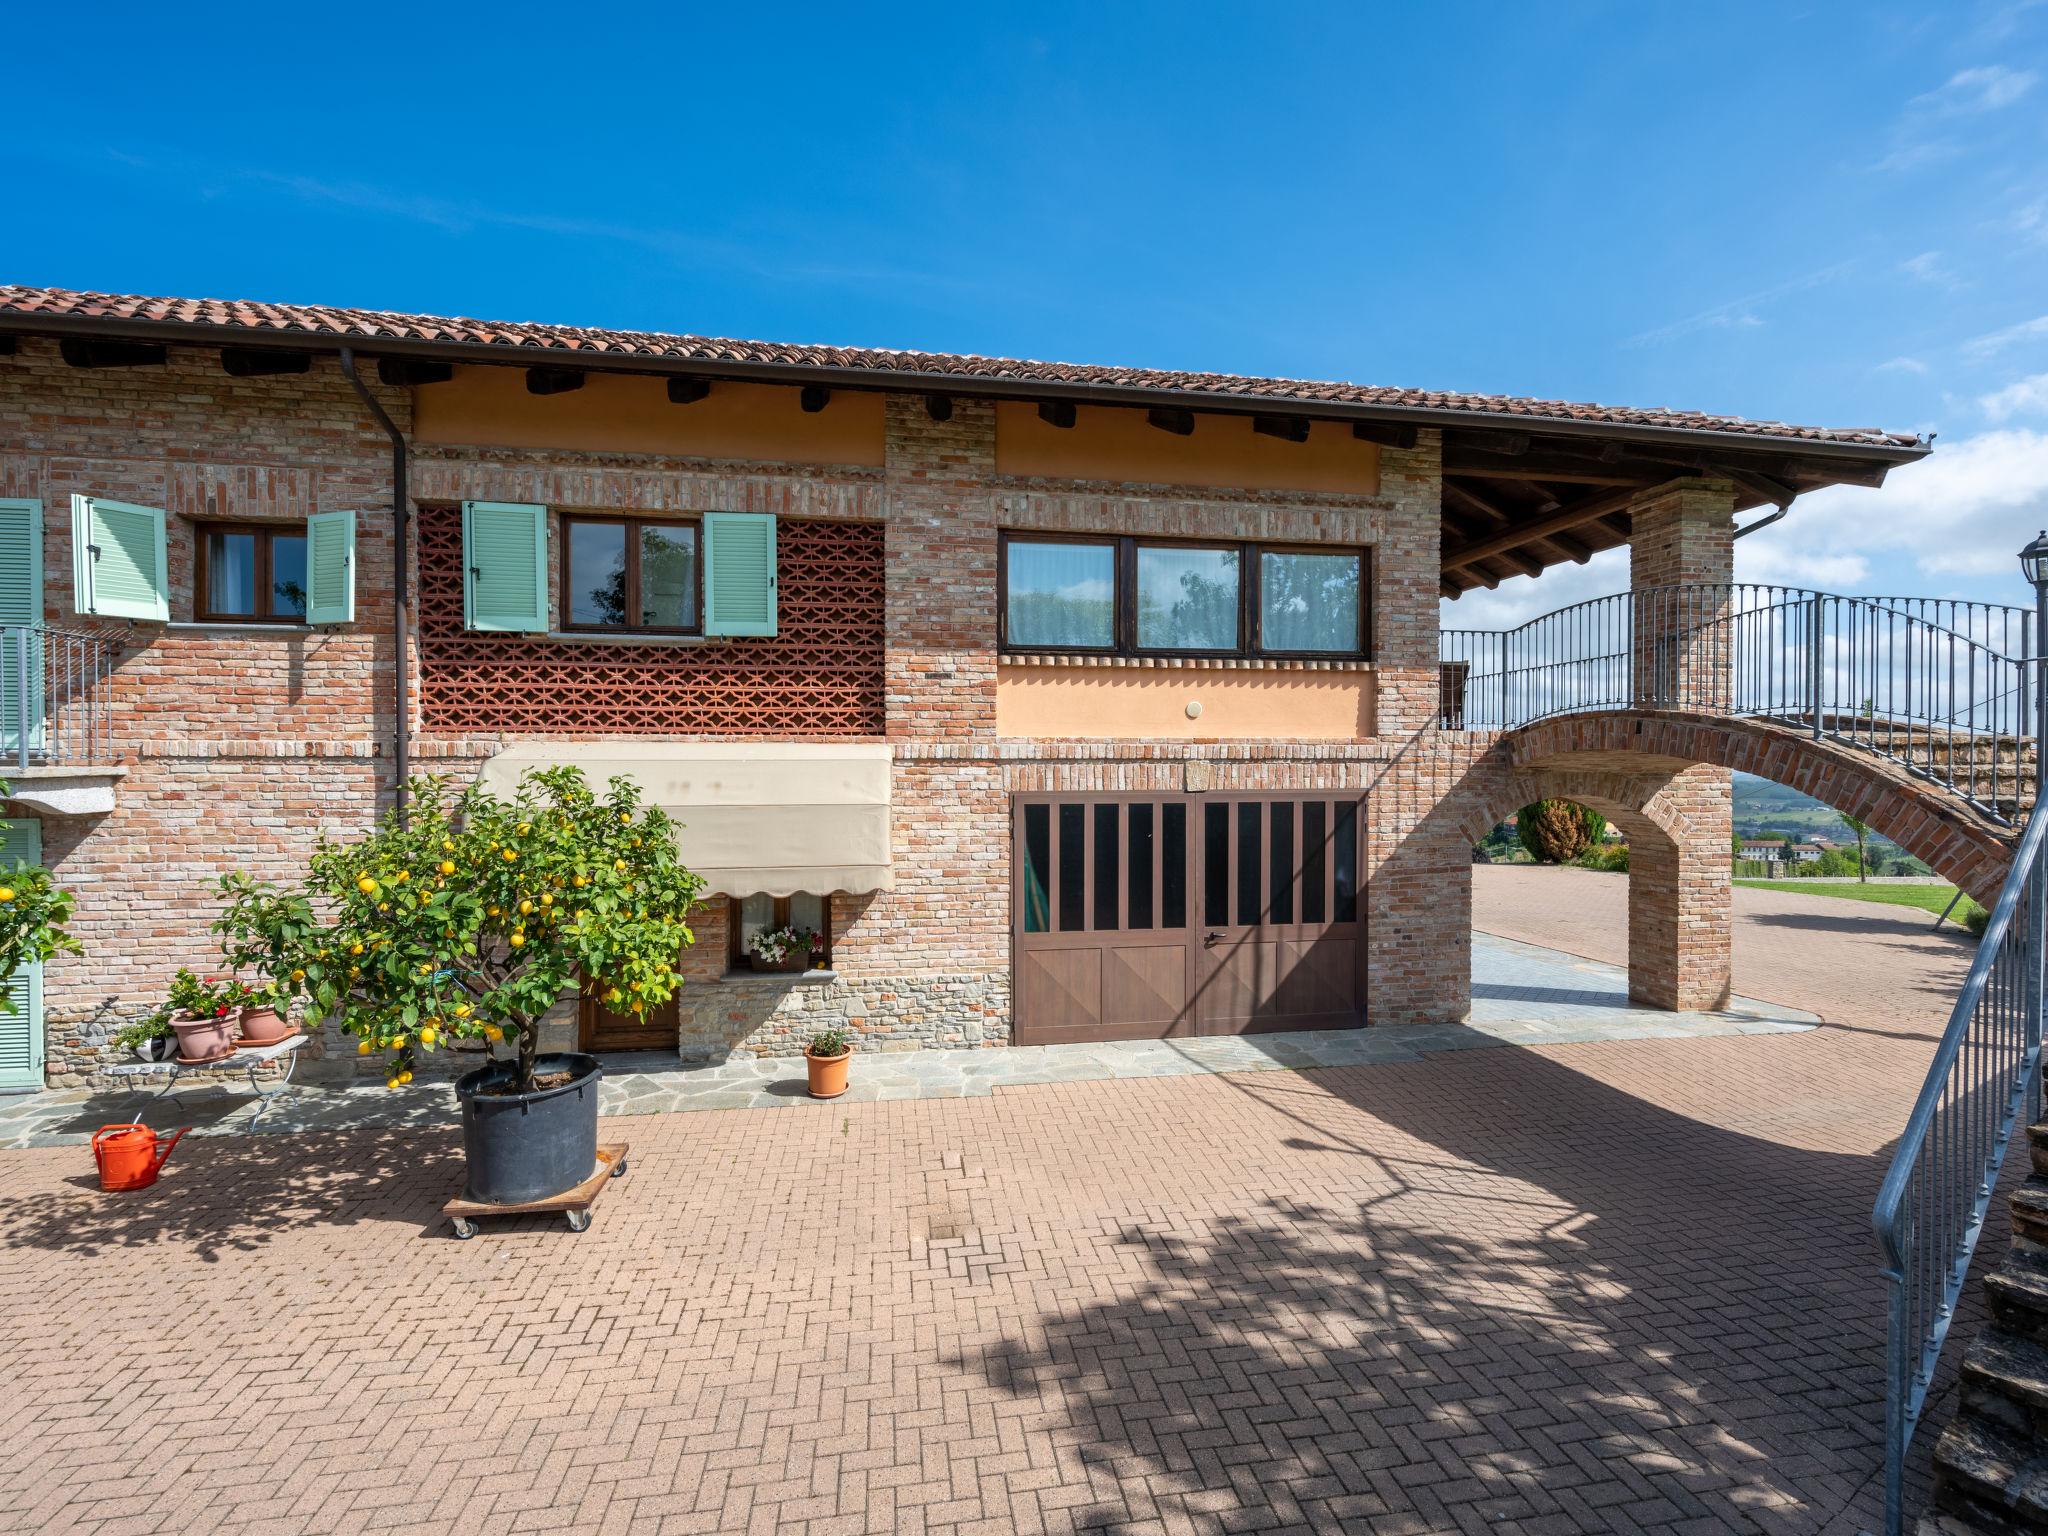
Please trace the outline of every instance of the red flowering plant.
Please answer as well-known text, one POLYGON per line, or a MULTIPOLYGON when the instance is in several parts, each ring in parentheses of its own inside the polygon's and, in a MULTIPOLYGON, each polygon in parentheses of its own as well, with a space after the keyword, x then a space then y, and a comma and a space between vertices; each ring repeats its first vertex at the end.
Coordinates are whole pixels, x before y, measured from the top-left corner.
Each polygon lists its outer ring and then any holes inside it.
POLYGON ((603 794, 593 792, 578 769, 530 770, 507 799, 480 785, 453 795, 442 779, 415 778, 406 822, 389 812, 366 838, 345 844, 322 838, 301 889, 288 892, 235 875, 221 882, 230 903, 218 927, 278 986, 358 1038, 359 1053, 386 1052, 388 1086, 408 1084, 419 1055, 459 1038, 515 1045, 519 1090, 534 1089, 541 1020, 565 993, 589 980, 612 1009, 639 1015, 662 1004, 680 988, 679 951, 694 939, 685 917, 704 883, 679 861, 674 825, 660 808, 644 806, 634 780, 615 776, 603 794))

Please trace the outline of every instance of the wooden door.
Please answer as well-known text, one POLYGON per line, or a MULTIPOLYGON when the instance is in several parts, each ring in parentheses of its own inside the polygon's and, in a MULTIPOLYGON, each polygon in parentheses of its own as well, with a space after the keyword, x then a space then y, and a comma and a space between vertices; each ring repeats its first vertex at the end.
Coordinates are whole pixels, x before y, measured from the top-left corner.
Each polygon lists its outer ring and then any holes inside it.
POLYGON ((1359 798, 1339 794, 1033 794, 1016 797, 1013 813, 1013 1007, 1018 1044, 1043 1044, 1346 1026, 1361 1023, 1363 992, 1363 906, 1358 881, 1362 810, 1359 798))
POLYGON ((1361 1022, 1364 995, 1362 899, 1358 884, 1361 801, 1343 795, 1213 794, 1200 797, 1200 829, 1194 845, 1199 912, 1193 1009, 1195 1033, 1222 1034, 1350 1026, 1361 1022))
POLYGON ((1192 1030, 1187 996, 1191 977, 1188 831, 1190 806, 1184 793, 1131 795, 1029 795, 1017 797, 1013 817, 1013 1004, 1018 1044, 1044 1044, 1175 1036, 1192 1030))

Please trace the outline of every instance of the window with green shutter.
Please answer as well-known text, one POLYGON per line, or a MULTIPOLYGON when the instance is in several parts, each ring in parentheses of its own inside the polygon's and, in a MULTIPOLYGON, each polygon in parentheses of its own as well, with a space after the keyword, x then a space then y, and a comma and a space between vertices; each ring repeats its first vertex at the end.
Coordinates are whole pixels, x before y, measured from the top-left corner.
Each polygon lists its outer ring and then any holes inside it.
POLYGON ((44 665, 43 642, 39 627, 43 617, 43 530, 41 501, 32 499, 0 499, 0 749, 18 753, 23 730, 28 731, 31 749, 39 748, 43 711, 44 665))
POLYGON ((547 553, 547 508, 542 505, 467 501, 463 505, 464 581, 464 623, 470 630, 536 633, 548 630, 547 553))
POLYGON ((704 609, 705 635, 774 637, 777 633, 776 520, 773 515, 708 512, 702 517, 704 609))
POLYGON ((165 511, 83 495, 72 496, 74 587, 78 613, 161 622, 169 620, 165 511))
POLYGON ((307 521, 306 622, 312 625, 336 625, 353 622, 355 595, 355 514, 352 510, 310 515, 307 521))
MULTIPOLYGON (((44 1054, 42 1003, 42 963, 23 964, 0 987, 13 1010, 0 1009, 0 1090, 42 1087, 44 1054)), ((18 865, 41 863, 40 821, 33 818, 0 820, 0 884, 18 865)))

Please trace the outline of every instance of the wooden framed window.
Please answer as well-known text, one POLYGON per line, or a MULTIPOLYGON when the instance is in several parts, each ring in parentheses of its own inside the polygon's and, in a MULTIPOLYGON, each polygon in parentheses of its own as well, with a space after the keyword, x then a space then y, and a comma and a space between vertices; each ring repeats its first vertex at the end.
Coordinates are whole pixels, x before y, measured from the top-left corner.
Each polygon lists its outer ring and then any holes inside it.
POLYGON ((572 515, 563 517, 563 586, 560 612, 564 630, 702 634, 703 576, 698 522, 572 515))
POLYGON ((306 622, 308 594, 307 539, 304 525, 202 523, 195 526, 194 616, 198 621, 297 624, 306 622))
POLYGON ((751 969, 752 962, 748 944, 758 932, 786 927, 815 932, 824 942, 811 952, 810 969, 830 969, 832 940, 829 896, 798 893, 785 897, 762 895, 727 898, 728 963, 735 969, 751 969))
POLYGON ((1191 658, 1209 656, 1367 660, 1370 654, 1370 552, 1358 547, 1026 533, 1002 534, 998 571, 998 629, 1003 651, 1191 658))

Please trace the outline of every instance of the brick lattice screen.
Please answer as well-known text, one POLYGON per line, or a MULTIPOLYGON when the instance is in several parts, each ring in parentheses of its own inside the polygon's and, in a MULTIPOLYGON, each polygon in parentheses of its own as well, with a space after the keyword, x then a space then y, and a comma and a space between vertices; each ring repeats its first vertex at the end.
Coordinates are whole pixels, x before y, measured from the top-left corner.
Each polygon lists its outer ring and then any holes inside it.
POLYGON ((419 513, 419 691, 423 730, 430 735, 658 735, 700 733, 758 736, 880 736, 885 724, 884 541, 878 524, 784 520, 778 527, 779 636, 684 646, 568 643, 465 631, 462 626, 461 517, 459 507, 426 508, 419 513))

